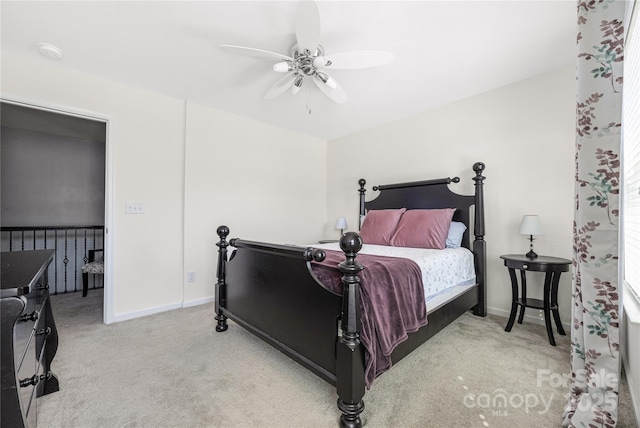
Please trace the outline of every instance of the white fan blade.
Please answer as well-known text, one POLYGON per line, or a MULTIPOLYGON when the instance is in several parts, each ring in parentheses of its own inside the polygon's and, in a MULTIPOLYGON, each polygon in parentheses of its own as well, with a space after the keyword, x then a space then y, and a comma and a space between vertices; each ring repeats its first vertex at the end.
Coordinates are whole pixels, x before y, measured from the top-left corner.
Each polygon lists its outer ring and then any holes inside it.
POLYGON ((260 59, 277 60, 286 60, 293 61, 293 59, 289 56, 269 51, 259 49, 240 46, 230 45, 220 45, 219 48, 224 51, 228 53, 256 58, 260 59))
POLYGON ((294 73, 289 73, 274 83, 264 96, 264 99, 272 99, 276 97, 284 92, 293 85, 295 80, 296 74, 294 73))
POLYGON ((312 53, 314 53, 318 46, 320 41, 320 31, 321 33, 320 18, 317 1, 307 1, 303 0, 299 2, 296 18, 296 37, 299 51, 301 52, 305 49, 307 49, 312 53))
POLYGON ((332 81, 336 84, 336 88, 331 88, 325 83, 316 76, 315 75, 312 79, 314 82, 322 92, 335 102, 339 104, 347 103, 347 98, 346 94, 341 86, 334 80, 332 81))
POLYGON ((393 53, 388 51, 366 50, 358 50, 354 51, 348 51, 336 53, 323 57, 319 57, 314 60, 315 67, 321 67, 329 69, 357 69, 381 66, 390 63, 393 59, 393 53))

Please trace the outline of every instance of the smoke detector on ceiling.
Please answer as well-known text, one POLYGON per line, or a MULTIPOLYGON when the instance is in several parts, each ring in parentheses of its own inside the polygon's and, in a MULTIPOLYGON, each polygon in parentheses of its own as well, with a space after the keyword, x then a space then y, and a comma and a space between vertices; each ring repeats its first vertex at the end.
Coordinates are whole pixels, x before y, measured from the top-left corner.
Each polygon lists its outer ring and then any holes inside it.
POLYGON ((38 43, 38 49, 41 54, 49 58, 58 60, 62 58, 63 54, 62 50, 56 46, 46 43, 38 43))

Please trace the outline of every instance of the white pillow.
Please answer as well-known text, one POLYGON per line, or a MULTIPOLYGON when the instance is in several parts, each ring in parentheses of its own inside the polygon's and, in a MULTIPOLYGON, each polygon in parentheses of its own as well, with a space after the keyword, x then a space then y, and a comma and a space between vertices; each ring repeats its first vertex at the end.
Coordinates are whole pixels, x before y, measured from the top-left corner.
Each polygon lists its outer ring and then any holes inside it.
POLYGON ((450 226, 446 240, 446 248, 460 248, 462 243, 463 235, 467 228, 462 222, 451 222, 450 226))

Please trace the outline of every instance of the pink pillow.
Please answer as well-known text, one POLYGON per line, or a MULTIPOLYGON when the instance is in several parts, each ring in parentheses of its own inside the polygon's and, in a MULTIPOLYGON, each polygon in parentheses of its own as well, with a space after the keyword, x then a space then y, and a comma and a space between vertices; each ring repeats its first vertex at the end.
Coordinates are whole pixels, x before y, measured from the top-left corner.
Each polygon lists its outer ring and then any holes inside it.
POLYGON ((446 240, 452 219, 455 212, 455 208, 448 208, 444 209, 410 210, 404 213, 391 240, 391 245, 399 247, 425 248, 432 249, 444 249, 446 244, 446 240))
POLYGON ((372 210, 367 213, 361 228, 360 235, 364 244, 383 245, 390 245, 390 241, 403 214, 407 208, 400 209, 372 210))

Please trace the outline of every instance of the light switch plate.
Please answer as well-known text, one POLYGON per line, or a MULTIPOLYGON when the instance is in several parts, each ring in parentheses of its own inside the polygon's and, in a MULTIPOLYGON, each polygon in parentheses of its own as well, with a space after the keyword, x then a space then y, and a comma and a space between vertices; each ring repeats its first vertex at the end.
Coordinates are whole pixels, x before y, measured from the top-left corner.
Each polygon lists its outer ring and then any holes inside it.
POLYGON ((128 214, 144 214, 145 212, 144 207, 144 203, 142 202, 126 202, 125 207, 125 213, 128 214))

